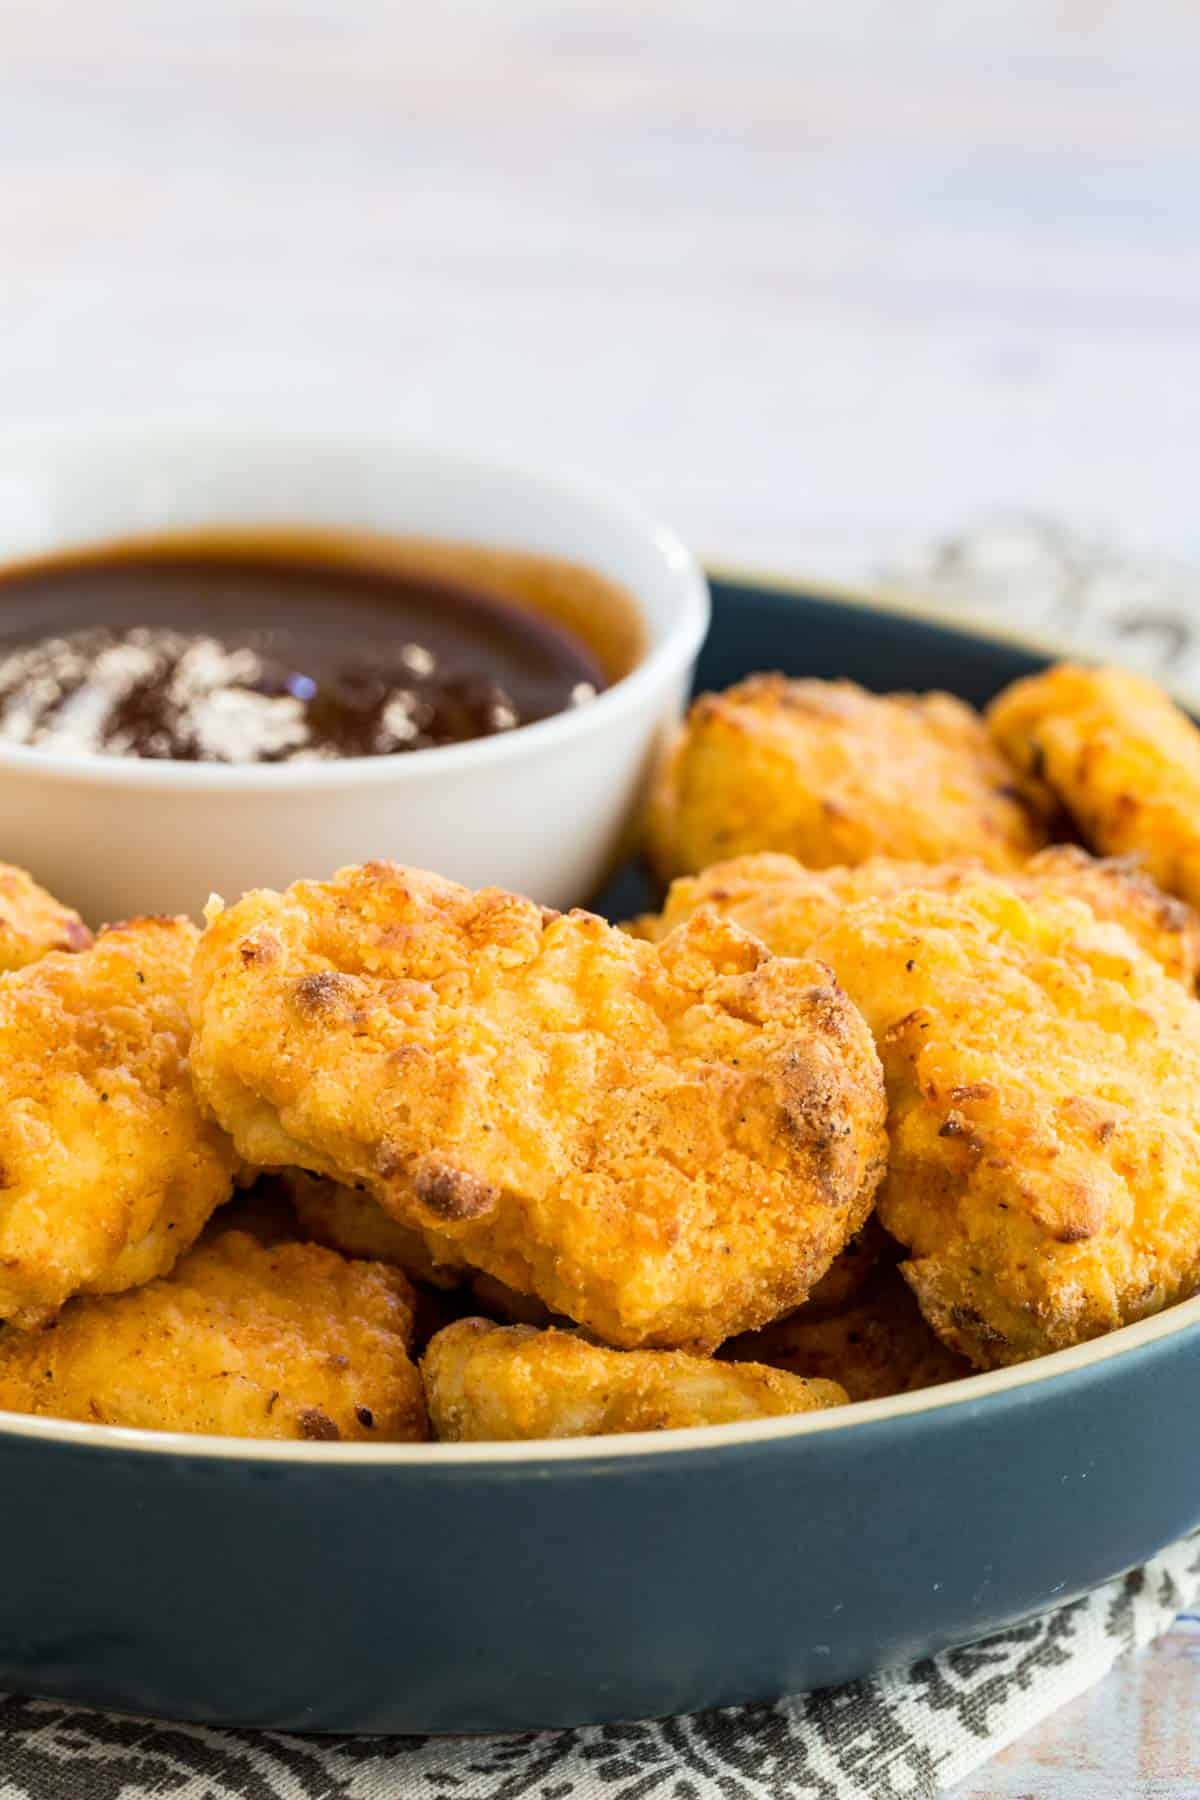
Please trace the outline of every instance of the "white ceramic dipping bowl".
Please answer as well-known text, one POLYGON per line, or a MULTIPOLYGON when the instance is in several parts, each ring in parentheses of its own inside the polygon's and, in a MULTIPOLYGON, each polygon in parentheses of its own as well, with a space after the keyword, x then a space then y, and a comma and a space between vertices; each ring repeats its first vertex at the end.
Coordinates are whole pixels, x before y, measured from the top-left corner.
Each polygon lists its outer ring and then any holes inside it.
POLYGON ((647 645, 637 666, 589 704, 518 730, 446 748, 325 763, 233 766, 107 758, 0 745, 0 859, 22 865, 94 923, 147 912, 198 913, 211 891, 232 899, 248 888, 328 875, 345 864, 381 857, 427 867, 473 886, 502 885, 559 908, 587 900, 617 857, 664 733, 678 717, 708 618, 708 589, 698 565, 675 535, 613 503, 542 475, 371 436, 145 429, 136 431, 22 434, 0 439, 0 561, 145 534, 202 527, 300 526, 437 538, 536 552, 582 564, 626 588, 642 612, 647 645))

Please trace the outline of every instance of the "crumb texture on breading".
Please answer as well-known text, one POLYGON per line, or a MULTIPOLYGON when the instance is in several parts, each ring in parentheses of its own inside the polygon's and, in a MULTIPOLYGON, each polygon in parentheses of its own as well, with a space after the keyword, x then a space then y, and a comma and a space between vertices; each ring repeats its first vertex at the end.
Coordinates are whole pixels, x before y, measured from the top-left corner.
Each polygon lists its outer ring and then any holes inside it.
POLYGON ((450 1441, 534 1440, 664 1430, 744 1421, 810 1412, 845 1403, 845 1391, 833 1381, 807 1379, 772 1368, 720 1362, 678 1351, 619 1351, 591 1343, 572 1333, 519 1326, 502 1327, 471 1317, 449 1326, 431 1341, 421 1365, 430 1415, 437 1437, 450 1441))
POLYGON ((946 1344, 982 1367, 1010 1363, 1089 1339, 1196 1292, 1200 1273, 1200 1005, 1116 924, 1098 920, 1083 902, 1055 895, 1021 896, 1005 881, 980 876, 948 893, 917 890, 850 908, 813 946, 813 955, 830 963, 874 1030, 889 1084, 891 1160, 879 1197, 879 1219, 911 1254, 902 1266, 926 1317, 946 1344))
MULTIPOLYGON (((915 888, 951 891, 969 884, 984 871, 978 860, 959 858, 937 865, 876 856, 858 865, 811 869, 789 856, 764 852, 714 864, 696 877, 681 877, 671 884, 661 915, 644 915, 633 927, 637 934, 655 942, 706 906, 755 935, 777 954, 801 957, 846 908, 866 899, 884 899, 915 888)), ((1121 924, 1169 973, 1193 988, 1200 973, 1200 916, 1190 905, 1163 891, 1133 857, 1096 858, 1076 845, 1052 845, 1036 853, 1020 868, 1001 877, 1016 892, 1030 897, 1042 893, 1082 899, 1097 917, 1121 924)))
POLYGON ((767 1364, 810 1379, 831 1380, 841 1385, 853 1403, 921 1390, 972 1374, 972 1365, 945 1346, 924 1319, 911 1291, 895 1268, 871 1281, 846 1302, 830 1309, 810 1302, 780 1322, 733 1340, 721 1349, 722 1357, 767 1364))
POLYGON ((0 976, 0 1317, 28 1325, 46 1319, 73 1294, 117 1292, 168 1271, 232 1190, 236 1158, 228 1137, 202 1115, 188 1075, 187 985, 198 932, 184 919, 142 919, 109 929, 87 950, 49 953, 21 970, 0 976))
POLYGON ((714 862, 754 852, 782 851, 813 867, 858 863, 877 855, 925 862, 970 855, 995 868, 1013 867, 1047 841, 1039 811, 1040 789, 1019 777, 995 747, 977 713, 947 693, 875 695, 849 681, 790 680, 778 675, 756 675, 719 694, 706 694, 695 702, 656 784, 647 825, 648 854, 661 881, 699 872, 714 862))
POLYGON ((1200 907, 1200 731, 1155 682, 1130 670, 1062 664, 1012 685, 992 703, 988 718, 994 738, 1018 771, 1029 771, 1046 784, 1066 809, 1087 844, 1107 854, 1135 854, 1161 887, 1200 907))
POLYGON ((874 1212, 834 1260, 820 1282, 814 1285, 804 1309, 830 1311, 847 1305, 885 1270, 893 1266, 900 1254, 899 1247, 880 1224, 874 1212))
POLYGON ((428 1435, 420 1375, 406 1352, 412 1325, 412 1294, 399 1271, 344 1258, 314 1245, 263 1245, 246 1233, 226 1230, 192 1250, 170 1275, 128 1294, 72 1301, 49 1329, 0 1333, 0 1409, 129 1427, 254 1438, 323 1441, 420 1441, 428 1435))
POLYGON ((195 963, 192 1066, 200 1095, 251 1164, 302 1167, 368 1191, 397 1220, 420 1231, 437 1258, 463 1260, 617 1345, 708 1348, 801 1302, 867 1216, 886 1153, 882 1080, 869 1031, 823 966, 772 956, 749 935, 720 920, 699 918, 653 947, 584 912, 559 916, 500 890, 475 894, 427 873, 377 863, 278 894, 257 892, 212 917, 195 963))
POLYGON ((1055 844, 1035 855, 1017 877, 1018 891, 1031 894, 1038 891, 1081 899, 1098 918, 1121 925, 1170 975, 1194 990, 1200 975, 1200 914, 1188 903, 1161 889, 1137 856, 1094 857, 1079 846, 1055 844))
POLYGON ((92 941, 91 933, 77 913, 62 904, 37 884, 26 871, 0 862, 0 974, 25 967, 52 950, 75 951, 87 948, 92 941))
POLYGON ((468 1272, 460 1261, 437 1260, 422 1232, 391 1217, 368 1193, 341 1185, 324 1177, 293 1169, 284 1171, 279 1179, 289 1196, 303 1236, 352 1257, 381 1261, 399 1267, 410 1277, 437 1288, 451 1288, 460 1283, 468 1272))

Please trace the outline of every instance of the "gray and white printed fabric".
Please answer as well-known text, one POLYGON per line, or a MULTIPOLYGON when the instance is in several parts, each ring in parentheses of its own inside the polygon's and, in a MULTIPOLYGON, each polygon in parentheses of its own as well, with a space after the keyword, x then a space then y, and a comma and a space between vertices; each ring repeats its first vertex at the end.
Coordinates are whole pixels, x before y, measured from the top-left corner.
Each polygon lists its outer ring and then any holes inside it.
POLYGON ((1200 1596, 1200 1538, 1193 1538, 1082 1599, 977 1644, 885 1676, 770 1705, 713 1711, 670 1720, 488 1738, 326 1738, 160 1725, 25 1698, 0 1701, 0 1795, 5 1800, 930 1800, 1103 1676, 1118 1656, 1147 1645, 1200 1596))
POLYGON ((878 573, 888 587, 984 622, 996 622, 1058 643, 1077 643, 1091 653, 1163 678, 1192 703, 1200 700, 1200 571, 1186 563, 1131 554, 1097 531, 1081 531, 1027 514, 994 517, 954 537, 916 545, 878 573))
MULTIPOLYGON (((0 1800, 931 1800, 1103 1677, 1120 1655, 1143 1648, 1200 1600, 1199 1535, 1079 1600, 976 1644, 880 1677, 768 1705, 722 1710, 669 1720, 487 1738, 310 1738, 270 1732, 222 1731, 97 1714, 39 1699, 0 1698, 0 1800)), ((1169 671, 1176 686, 1200 697, 1200 580, 1184 569, 1134 561, 1100 540, 1032 519, 1008 519, 919 550, 883 574, 891 586, 927 595, 946 607, 1070 641, 1153 673, 1169 671)))

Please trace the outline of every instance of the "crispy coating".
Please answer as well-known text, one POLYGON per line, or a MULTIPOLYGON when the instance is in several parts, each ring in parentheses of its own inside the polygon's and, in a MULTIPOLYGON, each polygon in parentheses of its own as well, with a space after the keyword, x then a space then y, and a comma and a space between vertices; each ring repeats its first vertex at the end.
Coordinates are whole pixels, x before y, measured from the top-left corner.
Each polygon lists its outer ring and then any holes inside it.
POLYGON ((1191 905, 1163 891, 1136 857, 1093 857, 1077 846, 1054 845, 1034 856, 1014 882, 1019 892, 1033 892, 1037 887, 1047 893, 1077 898, 1088 905, 1097 918, 1118 924, 1173 977, 1194 990, 1200 975, 1200 916, 1191 905))
MULTIPOLYGON (((778 853, 760 853, 713 865, 698 876, 680 878, 671 885, 662 914, 644 916, 633 924, 636 934, 656 942, 706 905, 760 938, 774 953, 800 957, 849 905, 871 898, 884 899, 914 888, 954 891, 984 872, 977 861, 958 859, 942 864, 924 864, 879 857, 854 866, 815 870, 778 853)), ((1095 858, 1075 845, 1053 845, 1037 853, 1021 869, 1002 876, 1021 895, 1056 894, 1083 900, 1098 918, 1118 923, 1173 976, 1194 988, 1200 968, 1200 916, 1189 905, 1163 892, 1133 858, 1095 858)))
POLYGON ((850 1303, 834 1310, 819 1308, 810 1303, 786 1318, 758 1332, 743 1335, 722 1348, 721 1357, 768 1364, 811 1379, 836 1381, 854 1402, 881 1398, 943 1384, 973 1373, 972 1365, 943 1345, 922 1316, 912 1292, 898 1273, 891 1271, 873 1282, 850 1303))
MULTIPOLYGON (((712 864, 698 875, 680 877, 671 883, 661 914, 647 914, 632 923, 635 934, 656 942, 706 907, 760 938, 775 954, 804 955, 809 945, 840 916, 846 907, 866 898, 882 898, 925 881, 937 885, 946 866, 875 856, 857 865, 810 868, 791 855, 759 851, 712 864)), ((979 865, 954 863, 955 870, 979 865)))
POLYGON ((1200 731, 1153 681, 1127 670, 1063 665, 1012 685, 992 703, 988 718, 995 741, 1019 770, 1032 772, 1056 794, 1089 845, 1108 854, 1136 854, 1161 887, 1200 907, 1200 731))
POLYGON ((438 1260, 421 1232, 394 1219, 369 1194, 300 1170, 287 1170, 281 1178, 304 1236, 350 1257, 376 1260, 399 1268, 412 1278, 445 1290, 457 1286, 469 1272, 461 1261, 438 1260))
POLYGON ((652 947, 583 912, 559 916, 502 891, 472 892, 422 872, 377 864, 214 910, 195 965, 193 1072, 201 1096, 254 1164, 302 1166, 363 1187, 445 1259, 458 1257, 619 1345, 709 1346, 800 1303, 867 1215, 886 1152, 881 1076, 869 1032, 824 968, 771 955, 738 928, 703 917, 652 947))
POLYGON ((713 862, 757 851, 783 851, 814 867, 859 863, 876 854, 929 863, 967 854, 996 869, 1016 866, 1047 840, 1033 797, 992 743, 980 717, 963 702, 945 693, 874 695, 850 682, 828 682, 759 675, 695 702, 656 787, 647 824, 650 861, 663 882, 704 869, 713 862))
POLYGON ((812 1290, 804 1309, 824 1312, 844 1308, 885 1269, 894 1265, 900 1253, 898 1244, 882 1227, 876 1214, 872 1213, 862 1227, 847 1244, 812 1290))
POLYGON ((571 1322, 563 1316, 554 1314, 534 1295, 519 1293, 490 1275, 476 1272, 469 1280, 469 1290, 473 1303, 471 1310, 499 1323, 533 1326, 541 1328, 554 1324, 569 1327, 571 1322))
POLYGON ((52 950, 75 951, 87 948, 92 943, 92 935, 77 913, 61 904, 35 883, 30 875, 20 868, 0 863, 0 974, 25 967, 52 950))
MULTIPOLYGON (((493 1277, 473 1270, 465 1263, 435 1260, 434 1249, 419 1231, 392 1218, 373 1197, 299 1170, 288 1170, 280 1178, 291 1198, 295 1219, 304 1238, 324 1244, 347 1256, 375 1260, 400 1268, 412 1279, 438 1291, 436 1295, 421 1296, 431 1304, 421 1307, 420 1325, 428 1327, 428 1335, 470 1308, 505 1323, 546 1325, 555 1318, 535 1295, 519 1293, 493 1277)), ((835 1273, 836 1263, 824 1280, 835 1273)))
POLYGON ((22 970, 0 976, 0 1317, 26 1326, 44 1321, 73 1294, 118 1292, 169 1270, 232 1190, 236 1156, 226 1136, 202 1116, 188 1077, 187 987, 198 932, 186 919, 144 919, 102 932, 93 948, 74 953, 52 952, 22 970))
POLYGON ((570 1333, 522 1326, 499 1327, 472 1317, 453 1324, 432 1339, 421 1365, 430 1417, 437 1437, 446 1441, 498 1441, 577 1437, 739 1422, 819 1410, 845 1403, 845 1390, 831 1381, 807 1379, 751 1363, 731 1364, 676 1351, 620 1351, 596 1345, 570 1333))
POLYGON ((226 1231, 193 1250, 170 1275, 129 1294, 71 1301, 51 1329, 0 1334, 0 1407, 13 1411, 140 1428, 272 1439, 421 1441, 428 1435, 420 1376, 407 1354, 413 1298, 401 1273, 378 1265, 346 1260, 317 1246, 291 1243, 268 1247, 241 1231, 226 1231))
POLYGON ((812 949, 833 966, 875 1031, 889 1087, 891 1163, 877 1203, 881 1222, 912 1254, 903 1268, 928 1321, 947 1345, 984 1367, 1011 1363, 1093 1337, 1148 1314, 1197 1290, 1200 1269, 1200 1005, 1117 925, 1097 920, 1082 902, 1048 895, 1024 899, 1003 881, 981 877, 949 894, 919 890, 849 909, 812 949))

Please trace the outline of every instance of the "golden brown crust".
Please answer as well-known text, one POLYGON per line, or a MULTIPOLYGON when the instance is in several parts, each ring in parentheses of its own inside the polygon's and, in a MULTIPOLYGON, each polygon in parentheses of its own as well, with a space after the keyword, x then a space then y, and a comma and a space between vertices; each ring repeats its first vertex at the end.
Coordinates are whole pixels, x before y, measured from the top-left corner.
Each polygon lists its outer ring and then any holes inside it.
POLYGON ((500 1322, 544 1326, 555 1318, 535 1295, 519 1293, 491 1276, 474 1271, 466 1263, 438 1261, 422 1233, 393 1219, 371 1196, 299 1170, 287 1170, 279 1178, 292 1203, 294 1222, 306 1240, 318 1242, 347 1256, 377 1261, 402 1269, 409 1278, 438 1291, 422 1298, 422 1325, 426 1314, 432 1323, 428 1336, 470 1308, 500 1322))
POLYGON ((467 1272, 464 1264, 436 1260, 422 1233, 395 1220, 368 1194, 300 1170, 286 1170, 281 1177, 304 1237, 351 1257, 379 1261, 402 1269, 409 1277, 439 1288, 453 1288, 463 1280, 467 1272))
POLYGON ((698 875, 680 877, 671 883, 661 915, 645 915, 635 922, 638 933, 655 942, 706 907, 753 934, 778 955, 805 955, 808 946, 850 906, 865 898, 883 898, 923 883, 940 886, 944 869, 979 871, 979 863, 930 864, 877 856, 856 865, 810 868, 792 856, 777 852, 759 852, 712 864, 698 875))
POLYGON ((1191 905, 1163 891, 1136 857, 1094 857, 1075 845, 1053 845, 1034 856, 1017 879, 1018 891, 1031 893, 1035 887, 1048 893, 1072 896, 1085 902, 1097 918, 1121 925, 1171 976, 1194 989, 1200 974, 1200 916, 1191 905))
POLYGON ((1012 685, 993 702, 988 717, 994 739, 1018 770, 1031 772, 1052 789, 1092 848, 1113 855, 1135 854, 1160 886, 1200 907, 1200 731, 1154 682, 1129 670, 1062 665, 1012 685))
POLYGON ((520 1326, 500 1327, 474 1317, 455 1323, 432 1339, 421 1365, 431 1421, 438 1437, 447 1441, 493 1441, 565 1438, 730 1423, 806 1412, 844 1404, 844 1389, 829 1381, 812 1381, 755 1364, 728 1364, 680 1352, 611 1350, 569 1333, 520 1326))
POLYGON ((786 852, 813 868, 858 863, 877 855, 930 863, 967 854, 994 868, 1014 867, 1047 840, 1031 784, 1024 784, 992 744, 981 719, 967 704, 945 693, 873 695, 855 684, 759 675, 695 702, 656 787, 648 821, 648 853, 663 882, 736 856, 763 851, 786 852))
POLYGON ((570 1326, 570 1322, 561 1315, 555 1315, 534 1295, 519 1293, 488 1274, 474 1273, 468 1283, 472 1304, 469 1311, 501 1324, 518 1324, 543 1328, 550 1325, 570 1326))
MULTIPOLYGON (((924 864, 878 857, 854 866, 815 870, 779 853, 761 853, 713 865, 698 876, 680 878, 672 884, 661 915, 647 915, 634 923, 637 934, 655 942, 706 906, 752 933, 777 954, 801 957, 846 908, 867 899, 885 899, 915 888, 949 892, 969 884, 984 871, 980 862, 961 858, 942 864, 924 864)), ((1173 976, 1194 988, 1200 968, 1200 916, 1184 902, 1164 893, 1131 858, 1096 858, 1077 846, 1053 845, 1037 853, 1022 868, 999 876, 1016 892, 1033 898, 1042 893, 1081 899, 1100 918, 1119 924, 1173 976)))
POLYGON ((256 1165, 299 1165, 366 1188, 397 1219, 420 1230, 439 1256, 459 1257, 619 1345, 709 1345, 800 1303, 868 1213, 885 1152, 881 1081, 868 1031, 823 967, 769 956, 747 933, 701 919, 654 948, 584 913, 559 916, 498 890, 475 894, 425 873, 376 864, 278 894, 259 893, 212 917, 195 965, 193 1070, 201 1096, 256 1165))
POLYGON ((120 1296, 72 1301, 50 1329, 0 1335, 0 1407, 13 1411, 132 1427, 257 1438, 306 1440, 419 1441, 428 1436, 421 1381, 405 1350, 411 1329, 412 1295, 399 1271, 344 1259, 313 1245, 264 1246, 246 1233, 222 1232, 183 1258, 172 1275, 120 1296))
POLYGON ((834 1260, 820 1282, 815 1285, 803 1310, 824 1312, 842 1309, 899 1259, 900 1247, 882 1227, 876 1214, 872 1214, 834 1260))
POLYGON ((0 862, 0 974, 25 967, 52 950, 75 951, 86 949, 92 943, 92 935, 77 913, 63 905, 35 883, 28 872, 0 862))
POLYGON ((1024 900, 1003 881, 981 877, 949 894, 918 890, 851 908, 813 947, 834 968, 875 1031, 889 1086, 891 1155, 878 1203, 880 1220, 912 1253, 903 1269, 929 1321, 946 1344, 983 1367, 1014 1362, 1099 1335, 1190 1294, 1200 1281, 1200 1005, 1117 925, 1101 922, 1080 901, 1044 895, 1024 900))
POLYGON ((48 1317, 73 1294, 119 1292, 167 1271, 195 1239, 210 1215, 231 1193, 235 1164, 233 1146, 200 1112, 188 1076, 187 986, 198 932, 185 920, 147 919, 108 929, 88 951, 52 952, 24 969, 0 977, 0 1317, 31 1325, 48 1317))
POLYGON ((850 1303, 832 1310, 808 1304, 786 1319, 732 1341, 722 1349, 721 1356, 763 1363, 812 1379, 832 1380, 840 1384, 854 1403, 937 1386, 973 1373, 972 1365, 943 1345, 923 1318, 913 1296, 900 1274, 891 1270, 868 1285, 850 1303))

